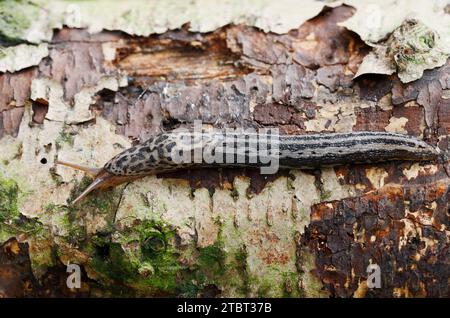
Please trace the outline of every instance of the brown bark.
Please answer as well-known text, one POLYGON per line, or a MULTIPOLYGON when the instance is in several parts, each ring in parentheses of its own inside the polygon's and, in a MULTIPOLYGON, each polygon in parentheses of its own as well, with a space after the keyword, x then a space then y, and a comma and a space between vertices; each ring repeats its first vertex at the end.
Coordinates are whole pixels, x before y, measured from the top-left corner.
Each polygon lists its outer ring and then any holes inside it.
MULTIPOLYGON (((408 84, 401 83, 397 76, 365 75, 353 80, 361 61, 370 49, 357 35, 336 24, 350 17, 354 10, 346 5, 327 10, 286 34, 278 35, 242 25, 229 25, 207 34, 177 30, 147 37, 130 36, 123 33, 105 31, 91 36, 85 30, 65 29, 56 32, 50 47, 50 55, 37 66, 12 74, 0 74, 0 138, 5 135, 17 136, 25 106, 30 100, 30 89, 33 78, 49 77, 62 85, 66 102, 70 102, 83 87, 96 84, 103 75, 127 74, 130 83, 117 91, 103 90, 96 95, 96 102, 91 107, 97 116, 105 118, 114 125, 116 132, 138 143, 159 132, 186 125, 197 119, 217 127, 248 127, 275 126, 287 134, 346 131, 383 131, 398 118, 407 118, 401 129, 445 150, 450 132, 450 99, 443 97, 444 91, 450 89, 450 62, 439 68, 426 71, 422 78, 408 84), (115 50, 115 60, 106 61, 101 47, 105 43, 115 50)), ((450 179, 443 164, 418 167, 411 163, 386 163, 377 165, 345 166, 334 169, 341 187, 351 187, 357 190, 356 195, 329 200, 323 185, 326 181, 320 170, 312 172, 322 199, 311 207, 310 222, 303 233, 296 233, 297 256, 268 251, 262 259, 268 263, 274 262, 283 263, 284 258, 296 258, 298 273, 309 271, 320 283, 325 295, 342 297, 361 296, 449 297, 449 231, 448 198, 450 179), (367 277, 366 267, 370 263, 379 264, 383 271, 382 288, 370 290, 363 283, 367 277), (306 255, 313 255, 313 269, 306 267, 306 255), (404 171, 418 172, 409 178, 404 171), (373 181, 379 177, 380 185, 373 181)), ((45 294, 46 286, 34 281, 27 260, 27 247, 21 243, 19 256, 8 256, 6 250, 15 240, 4 244, 0 258, 9 258, 0 266, 0 276, 7 279, 7 283, 0 283, 0 291, 10 296, 39 295, 71 295, 63 285, 65 278, 62 264, 48 269, 46 277, 54 277, 44 282, 62 286, 53 294, 45 294), (30 281, 30 293, 17 283, 25 279, 30 281)), ((249 194, 258 194, 269 182, 281 177, 291 177, 288 171, 282 171, 268 178, 261 176, 257 171, 225 169, 221 171, 203 170, 169 174, 159 177, 185 179, 193 189, 206 188, 212 193, 217 189, 231 188, 235 176, 248 176, 250 180, 249 194)), ((47 100, 32 101, 33 125, 42 125, 48 108, 47 100)), ((301 296, 311 295, 301 280, 297 287, 301 296)), ((86 290, 76 292, 85 296, 86 290)))

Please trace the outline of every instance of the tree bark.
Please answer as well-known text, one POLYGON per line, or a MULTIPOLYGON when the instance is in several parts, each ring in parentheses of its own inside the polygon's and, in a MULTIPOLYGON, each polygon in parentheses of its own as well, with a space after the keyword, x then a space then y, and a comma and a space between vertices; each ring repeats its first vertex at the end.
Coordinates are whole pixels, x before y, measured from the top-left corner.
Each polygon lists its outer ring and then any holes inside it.
POLYGON ((91 181, 83 173, 55 165, 56 158, 99 168, 115 154, 162 131, 189 126, 196 119, 215 127, 277 127, 285 134, 308 134, 321 132, 390 131, 413 135, 445 150, 450 132, 449 61, 441 67, 426 71, 420 79, 404 85, 396 75, 365 75, 353 79, 361 62, 370 49, 358 35, 337 24, 354 15, 354 9, 348 6, 324 9, 320 14, 285 34, 268 33, 247 25, 227 25, 208 33, 190 32, 185 28, 143 38, 109 30, 91 34, 86 30, 65 28, 56 31, 49 45, 49 54, 37 65, 12 73, 0 74, 0 255, 0 294, 8 296, 129 296, 260 297, 449 297, 449 176, 444 163, 384 163, 373 165, 354 165, 305 171, 301 170, 283 171, 268 177, 250 169, 197 170, 149 177, 106 191, 96 191, 78 206, 68 205, 91 181), (81 288, 68 289, 66 264, 78 264, 81 268, 81 288), (381 288, 369 288, 367 281, 371 263, 380 267, 381 288))

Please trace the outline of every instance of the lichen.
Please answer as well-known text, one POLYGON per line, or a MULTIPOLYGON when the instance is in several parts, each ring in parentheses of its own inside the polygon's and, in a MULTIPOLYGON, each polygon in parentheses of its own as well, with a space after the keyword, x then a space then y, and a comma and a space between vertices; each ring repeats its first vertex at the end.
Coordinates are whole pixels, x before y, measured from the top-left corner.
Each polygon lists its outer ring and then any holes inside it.
POLYGON ((355 77, 366 73, 389 74, 396 72, 403 83, 407 83, 422 77, 424 70, 431 69, 443 65, 446 61, 450 54, 445 44, 446 39, 441 39, 439 33, 418 20, 414 19, 407 19, 391 33, 387 40, 380 42, 375 46, 373 51, 366 56, 361 64, 355 77))
POLYGON ((421 77, 425 69, 433 68, 444 64, 448 56, 441 51, 437 45, 439 44, 439 35, 434 31, 424 24, 417 20, 408 19, 398 28, 394 32, 388 40, 388 53, 392 54, 394 59, 399 76, 403 82, 408 82, 417 79, 421 77))
POLYGON ((320 195, 320 201, 326 201, 331 198, 332 195, 332 191, 330 190, 323 190, 320 195))
POLYGON ((13 44, 23 42, 25 35, 25 31, 30 28, 32 20, 38 15, 39 9, 32 1, 12 0, 14 1, 0 1, 0 40, 13 44))
POLYGON ((31 66, 38 65, 44 57, 48 56, 48 45, 44 43, 37 45, 25 44, 21 44, 14 46, 3 48, 0 41, 0 72, 13 72, 24 69, 31 66))
POLYGON ((122 284, 142 295, 165 293, 174 294, 177 287, 177 274, 181 267, 178 261, 178 254, 174 245, 175 231, 163 222, 152 220, 136 220, 133 226, 118 231, 114 230, 109 234, 101 236, 97 235, 92 239, 89 248, 94 252, 92 261, 88 264, 98 275, 103 284, 109 286, 117 283, 122 284), (111 241, 112 234, 118 237, 118 242, 111 241))
POLYGON ((16 218, 19 214, 17 203, 18 191, 18 187, 16 183, 12 180, 4 179, 0 177, 0 222, 2 222, 16 218))
POLYGON ((86 239, 86 230, 83 224, 82 219, 77 217, 78 215, 74 209, 62 205, 48 204, 45 208, 45 214, 42 215, 40 219, 46 224, 51 224, 52 228, 52 235, 60 237, 64 239, 69 243, 77 246, 86 239))
POLYGON ((299 276, 300 296, 303 297, 328 297, 327 293, 324 289, 323 285, 319 278, 314 275, 313 271, 315 267, 315 258, 313 254, 305 248, 301 248, 299 252, 298 258, 298 262, 299 266, 302 270, 299 276))
POLYGON ((18 206, 19 188, 16 182, 11 179, 6 179, 0 176, 0 243, 14 236, 21 234, 25 234, 29 236, 39 237, 43 235, 44 231, 44 225, 36 219, 26 217, 19 212, 18 206))
MULTIPOLYGON (((185 268, 181 274, 182 281, 178 288, 180 296, 185 297, 198 297, 201 292, 208 286, 219 286, 223 284, 225 280, 225 275, 228 268, 228 264, 226 264, 225 253, 219 239, 212 245, 202 248, 191 247, 193 255, 193 263, 189 268, 185 268)), ((226 278, 231 280, 231 276, 226 278)))
POLYGON ((56 147, 59 149, 63 143, 67 143, 68 145, 73 146, 74 142, 74 136, 70 133, 67 130, 67 125, 65 124, 58 137, 55 142, 56 143, 56 147))

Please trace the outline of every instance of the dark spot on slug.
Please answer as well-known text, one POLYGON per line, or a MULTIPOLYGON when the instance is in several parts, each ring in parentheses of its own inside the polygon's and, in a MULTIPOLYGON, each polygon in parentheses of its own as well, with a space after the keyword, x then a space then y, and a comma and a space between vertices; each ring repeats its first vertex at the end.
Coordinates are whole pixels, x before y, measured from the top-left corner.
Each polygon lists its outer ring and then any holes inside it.
POLYGON ((134 153, 136 151, 137 147, 135 146, 134 146, 128 149, 129 154, 130 153, 134 153))
POLYGON ((140 159, 136 156, 132 156, 130 160, 131 165, 132 164, 138 161, 140 159))
POLYGON ((136 152, 136 157, 140 160, 142 161, 145 160, 145 156, 142 152, 138 152, 137 154, 136 152))
POLYGON ((132 167, 132 170, 135 171, 140 171, 144 168, 144 164, 142 162, 132 167))
POLYGON ((164 154, 164 150, 163 145, 159 145, 161 146, 158 146, 157 151, 158 151, 158 155, 160 159, 165 157, 164 154))
POLYGON ((172 149, 176 144, 176 142, 172 142, 168 144, 167 143, 166 148, 166 149, 169 154, 172 150, 172 149))
POLYGON ((123 168, 124 163, 128 160, 128 156, 125 156, 121 157, 118 161, 117 159, 116 166, 118 166, 116 167, 123 168))
POLYGON ((168 136, 166 135, 162 135, 158 137, 155 141, 156 144, 158 144, 167 139, 168 139, 168 136))
POLYGON ((144 152, 149 153, 153 151, 153 149, 151 147, 147 146, 143 147, 142 146, 141 151, 144 152))

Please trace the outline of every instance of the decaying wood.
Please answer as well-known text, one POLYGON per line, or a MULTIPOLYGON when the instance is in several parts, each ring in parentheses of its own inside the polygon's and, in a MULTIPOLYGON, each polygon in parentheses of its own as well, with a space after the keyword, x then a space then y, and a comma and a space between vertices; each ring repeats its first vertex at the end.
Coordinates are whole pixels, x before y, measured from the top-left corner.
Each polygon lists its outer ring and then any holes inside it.
POLYGON ((39 172, 36 178, 47 178, 42 189, 48 193, 27 198, 20 186, 14 199, 24 223, 38 222, 40 227, 53 229, 46 235, 24 231, 18 219, 6 219, 14 208, 0 204, 0 221, 19 230, 3 230, 11 236, 0 248, 0 294, 8 296, 145 295, 230 296, 448 297, 450 259, 448 202, 450 179, 442 163, 391 163, 330 168, 314 171, 282 171, 268 177, 250 169, 201 170, 160 175, 103 193, 94 193, 90 201, 78 208, 67 208, 67 200, 83 188, 80 174, 54 168, 55 157, 87 154, 80 163, 93 165, 130 144, 142 141, 159 132, 191 124, 196 118, 216 127, 251 127, 276 126, 284 133, 297 134, 370 130, 400 132, 416 136, 444 150, 448 149, 450 129, 450 60, 442 67, 426 71, 419 80, 404 85, 396 75, 366 75, 353 79, 361 62, 370 49, 356 34, 337 24, 352 16, 355 9, 345 6, 324 9, 319 15, 286 34, 266 33, 256 28, 243 25, 228 25, 209 33, 195 33, 182 29, 144 37, 106 31, 91 35, 85 30, 65 28, 56 32, 49 46, 49 55, 37 66, 13 73, 0 74, 0 137, 7 146, 22 138, 47 138, 52 128, 61 133, 58 138, 27 145, 26 139, 14 154, 1 157, 0 181, 15 175, 8 169, 17 169, 32 161, 39 172), (46 77, 62 87, 64 103, 74 105, 79 91, 96 85, 107 76, 117 78, 126 76, 127 84, 94 92, 94 101, 88 109, 92 114, 89 119, 53 127, 59 121, 48 116, 53 105, 44 95, 32 100, 32 82, 46 77), (65 265, 68 261, 82 264, 83 288, 70 291, 65 285, 65 265), (382 271, 382 289, 369 289, 366 284, 368 264, 378 264, 382 271), (108 137, 109 148, 96 138, 108 137), (63 226, 56 218, 68 218, 63 226), (97 132, 99 137, 85 137, 97 132))

